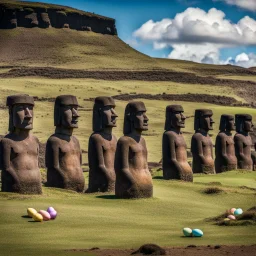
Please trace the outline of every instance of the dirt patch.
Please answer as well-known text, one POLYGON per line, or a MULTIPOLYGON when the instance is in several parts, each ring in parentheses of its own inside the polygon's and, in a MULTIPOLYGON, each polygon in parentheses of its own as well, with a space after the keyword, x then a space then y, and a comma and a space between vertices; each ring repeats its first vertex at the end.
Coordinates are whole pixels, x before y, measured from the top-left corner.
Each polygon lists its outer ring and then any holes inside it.
POLYGON ((148 94, 119 94, 121 95, 111 96, 115 99, 119 100, 128 101, 136 99, 160 100, 173 101, 178 101, 197 102, 202 102, 220 105, 231 106, 238 106, 240 103, 235 99, 231 97, 215 95, 201 94, 193 94, 189 93, 185 94, 167 94, 163 93, 165 94, 158 94, 154 95, 148 94))
POLYGON ((206 194, 219 194, 225 192, 224 190, 218 187, 208 187, 204 189, 203 188, 203 193, 206 194))
MULTIPOLYGON (((239 256, 247 256, 256 255, 256 245, 244 246, 245 245, 238 246, 216 245, 200 246, 192 245, 194 246, 180 247, 172 247, 164 248, 167 256, 181 256, 179 255, 188 256, 222 256, 226 255, 239 256)), ((94 248, 90 249, 77 249, 65 250, 71 253, 75 253, 88 252, 96 256, 126 256, 131 255, 134 251, 134 249, 105 249, 94 248)), ((139 253, 138 256, 143 254, 139 253)))

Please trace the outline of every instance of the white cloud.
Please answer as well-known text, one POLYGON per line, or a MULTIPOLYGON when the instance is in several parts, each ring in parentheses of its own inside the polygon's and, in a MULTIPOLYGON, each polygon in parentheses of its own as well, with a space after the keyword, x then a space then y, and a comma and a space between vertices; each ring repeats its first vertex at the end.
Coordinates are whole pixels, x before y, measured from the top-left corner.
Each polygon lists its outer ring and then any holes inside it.
POLYGON ((256 1, 254 0, 218 0, 220 1, 224 1, 228 4, 231 5, 235 5, 239 7, 253 11, 256 11, 256 1))
POLYGON ((242 53, 238 55, 237 55, 235 59, 235 65, 241 66, 247 68, 256 66, 256 54, 252 53, 251 53, 247 55, 246 53, 242 53))
MULTIPOLYGON (((246 16, 235 24, 225 18, 225 13, 214 8, 210 9, 207 13, 199 8, 188 8, 183 12, 176 15, 174 19, 166 18, 160 21, 156 21, 150 20, 143 24, 138 30, 134 31, 133 36, 141 41, 153 43, 154 50, 170 47, 174 48, 168 57, 171 58, 180 59, 206 63, 218 64, 222 63, 223 64, 230 63, 231 57, 225 61, 220 61, 220 49, 229 47, 248 46, 256 46, 256 20, 246 16)), ((237 63, 244 65, 245 60, 238 60, 237 63)), ((249 62, 250 58, 246 61, 249 62)))

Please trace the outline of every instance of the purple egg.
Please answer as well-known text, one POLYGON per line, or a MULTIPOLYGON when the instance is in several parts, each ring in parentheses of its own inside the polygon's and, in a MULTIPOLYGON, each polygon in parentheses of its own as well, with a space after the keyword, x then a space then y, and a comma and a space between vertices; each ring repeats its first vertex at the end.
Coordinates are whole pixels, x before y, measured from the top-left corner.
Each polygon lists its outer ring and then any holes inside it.
POLYGON ((51 219, 55 219, 57 217, 57 213, 54 209, 54 211, 50 211, 49 213, 51 217, 51 219))
POLYGON ((47 212, 49 213, 53 211, 54 211, 56 210, 52 207, 48 207, 47 212))

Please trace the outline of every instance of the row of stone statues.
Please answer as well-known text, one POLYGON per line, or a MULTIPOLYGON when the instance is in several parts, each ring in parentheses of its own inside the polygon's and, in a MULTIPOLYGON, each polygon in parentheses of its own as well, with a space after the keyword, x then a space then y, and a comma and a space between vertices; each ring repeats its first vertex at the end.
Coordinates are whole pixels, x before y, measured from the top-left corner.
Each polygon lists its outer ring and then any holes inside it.
MULTIPOLYGON (((149 171, 147 160, 147 147, 141 132, 148 130, 148 118, 146 114, 146 108, 143 102, 129 102, 125 109, 123 135, 118 141, 111 131, 116 125, 115 101, 110 97, 97 97, 94 102, 93 113, 93 132, 89 140, 88 154, 89 168, 89 183, 86 193, 115 191, 116 196, 120 198, 132 198, 151 197, 153 193, 152 177, 149 171)), ((181 131, 185 126, 184 109, 179 105, 171 105, 166 107, 166 119, 162 147, 163 175, 165 179, 177 179, 187 181, 193 181, 193 173, 215 173, 215 168, 217 173, 238 168, 247 169, 252 169, 251 149, 251 139, 248 133, 253 128, 251 115, 236 115, 236 127, 237 133, 233 140, 231 132, 234 128, 234 116, 226 115, 221 116, 220 132, 216 139, 216 156, 214 169, 213 150, 213 145, 208 132, 213 129, 212 111, 205 109, 195 110, 195 133, 192 138, 191 147, 193 158, 192 169, 187 160, 187 146, 181 131)), ((29 133, 33 126, 33 112, 34 102, 33 97, 26 95, 14 95, 7 98, 7 105, 9 109, 9 134, 4 137, 1 142, 2 191, 11 192, 40 194, 42 192, 40 171, 38 166, 39 140, 29 133)), ((82 162, 82 156, 79 142, 76 137, 72 135, 73 129, 78 127, 78 103, 76 97, 71 95, 62 95, 55 98, 54 117, 55 132, 47 141, 46 150, 47 186, 74 190, 78 192, 83 192, 85 188, 85 182, 81 166, 82 162)))

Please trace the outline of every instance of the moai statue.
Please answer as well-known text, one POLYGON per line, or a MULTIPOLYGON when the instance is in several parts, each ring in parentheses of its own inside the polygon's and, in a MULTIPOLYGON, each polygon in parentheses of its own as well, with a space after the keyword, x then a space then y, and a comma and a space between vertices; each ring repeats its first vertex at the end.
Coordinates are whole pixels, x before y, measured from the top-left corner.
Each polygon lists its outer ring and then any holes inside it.
POLYGON ((115 174, 114 163, 117 141, 116 137, 112 133, 113 127, 116 127, 116 118, 118 117, 114 109, 115 105, 114 99, 111 97, 96 97, 95 100, 93 110, 93 133, 90 137, 89 142, 88 152, 89 170, 89 184, 87 192, 103 192, 114 191, 115 187, 115 174))
POLYGON ((216 138, 215 149, 215 169, 216 173, 219 173, 237 169, 237 159, 235 154, 235 150, 234 141, 232 135, 232 131, 235 130, 235 123, 234 116, 232 115, 221 115, 220 124, 219 130, 220 130, 216 138))
POLYGON ((194 126, 195 133, 192 137, 191 146, 191 150, 193 158, 192 167, 193 173, 197 173, 214 174, 215 172, 214 168, 213 151, 213 146, 212 141, 208 133, 209 131, 213 129, 213 121, 212 117, 213 113, 211 109, 195 109, 194 126))
POLYGON ((163 175, 164 179, 175 179, 187 181, 193 181, 193 173, 191 168, 187 161, 187 146, 184 138, 181 132, 181 128, 185 128, 185 120, 186 118, 183 113, 184 111, 182 106, 178 105, 170 105, 166 107, 166 112, 165 131, 163 135, 162 144, 162 159, 163 175))
POLYGON ((148 168, 147 157, 147 150, 144 138, 141 136, 142 132, 148 130, 148 119, 146 115, 146 108, 143 102, 130 102, 126 107, 124 121, 124 130, 123 128, 124 135, 118 140, 115 158, 116 183, 115 188, 115 193, 118 198, 148 198, 153 196, 153 189, 152 178, 148 168))
POLYGON ((39 153, 39 140, 29 132, 33 129, 33 116, 34 98, 28 95, 14 95, 7 97, 7 105, 9 108, 9 134, 4 137, 1 142, 1 155, 2 177, 2 192, 15 192, 25 194, 42 194, 41 177, 38 161, 39 153))
POLYGON ((79 142, 77 138, 72 135, 74 128, 78 128, 78 102, 76 97, 71 95, 61 95, 56 98, 54 109, 54 125, 56 126, 55 133, 51 135, 47 142, 46 149, 47 184, 48 186, 73 190, 79 192, 83 192, 85 184, 83 173, 81 166, 82 160, 82 156, 79 142))
POLYGON ((235 152, 237 159, 237 163, 238 169, 243 169, 252 170, 252 166, 253 164, 251 156, 251 152, 252 140, 249 134, 249 132, 253 131, 252 116, 247 114, 236 114, 235 117, 236 128, 236 132, 237 132, 234 137, 235 147, 235 152))

